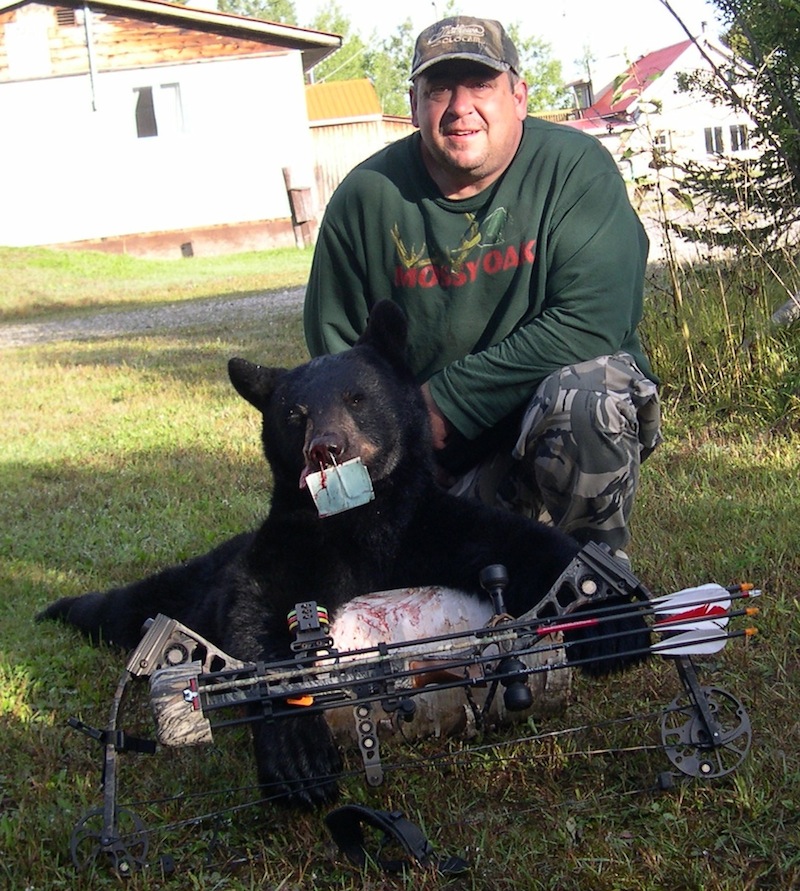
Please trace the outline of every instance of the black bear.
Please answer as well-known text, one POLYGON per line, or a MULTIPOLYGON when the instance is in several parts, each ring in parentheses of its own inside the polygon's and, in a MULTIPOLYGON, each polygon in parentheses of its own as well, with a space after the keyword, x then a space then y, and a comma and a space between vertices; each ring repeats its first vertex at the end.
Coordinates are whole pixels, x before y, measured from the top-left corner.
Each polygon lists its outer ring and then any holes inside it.
MULTIPOLYGON (((482 596, 479 572, 489 564, 505 564, 510 581, 504 597, 508 611, 517 616, 539 602, 580 549, 567 535, 541 524, 446 494, 435 482, 426 411, 418 387, 405 364, 406 324, 401 310, 389 301, 375 305, 364 334, 351 351, 319 358, 291 370, 263 367, 238 358, 229 362, 229 375, 235 389, 263 414, 263 448, 275 479, 269 514, 259 530, 237 536, 204 555, 122 588, 55 601, 38 616, 66 621, 97 639, 131 648, 138 643, 144 621, 160 612, 177 619, 235 658, 248 661, 284 659, 291 656, 287 614, 298 602, 317 600, 331 612, 357 595, 402 587, 440 585, 482 596), (321 518, 307 489, 311 473, 360 457, 371 479, 375 498, 352 509, 321 518)), ((341 761, 323 717, 305 715, 270 723, 255 722, 253 731, 259 782, 297 806, 318 804, 335 798, 341 761)), ((617 639, 596 640, 605 653, 641 648, 648 640, 636 635, 624 648, 617 639)), ((618 665, 630 660, 620 651, 618 665)))

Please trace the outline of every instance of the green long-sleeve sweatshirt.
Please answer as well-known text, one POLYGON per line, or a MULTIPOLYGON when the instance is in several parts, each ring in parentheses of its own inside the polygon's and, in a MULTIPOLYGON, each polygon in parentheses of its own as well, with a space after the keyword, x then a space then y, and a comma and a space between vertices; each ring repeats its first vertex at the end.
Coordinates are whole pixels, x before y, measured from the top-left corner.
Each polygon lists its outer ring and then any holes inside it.
POLYGON ((420 382, 427 381, 438 407, 466 439, 474 439, 526 403, 542 377, 568 364, 621 350, 631 353, 645 374, 654 376, 635 331, 642 312, 643 279, 649 244, 612 158, 596 139, 566 127, 528 117, 517 154, 501 178, 477 196, 458 201, 443 198, 421 162, 419 133, 393 143, 352 170, 329 202, 319 234, 305 300, 305 334, 311 355, 340 352, 352 345, 364 329, 370 307, 380 299, 391 299, 403 308, 409 320, 409 361, 420 382))

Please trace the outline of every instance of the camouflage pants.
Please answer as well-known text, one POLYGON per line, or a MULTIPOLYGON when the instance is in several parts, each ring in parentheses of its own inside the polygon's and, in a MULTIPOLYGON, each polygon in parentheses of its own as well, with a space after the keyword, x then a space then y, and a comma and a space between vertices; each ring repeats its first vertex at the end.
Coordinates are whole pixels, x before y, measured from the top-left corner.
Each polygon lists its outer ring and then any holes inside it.
POLYGON ((660 442, 660 404, 656 385, 644 376, 627 353, 617 353, 563 368, 544 379, 528 405, 516 440, 461 477, 450 489, 453 494, 470 497, 561 527, 582 543, 594 541, 610 545, 612 552, 623 551, 630 539, 628 525, 639 478, 640 464, 660 442))

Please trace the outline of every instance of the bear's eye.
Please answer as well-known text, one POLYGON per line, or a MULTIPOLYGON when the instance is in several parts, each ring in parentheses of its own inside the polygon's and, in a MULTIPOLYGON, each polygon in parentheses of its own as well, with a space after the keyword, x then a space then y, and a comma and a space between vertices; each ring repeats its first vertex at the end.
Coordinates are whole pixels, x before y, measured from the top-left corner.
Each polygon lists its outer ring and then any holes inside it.
POLYGON ((359 406, 364 401, 365 397, 364 392, 348 392, 344 394, 344 402, 348 407, 355 408, 359 406))
POLYGON ((305 407, 300 405, 294 405, 288 409, 286 416, 286 420, 288 424, 295 426, 301 425, 305 423, 306 413, 305 407))

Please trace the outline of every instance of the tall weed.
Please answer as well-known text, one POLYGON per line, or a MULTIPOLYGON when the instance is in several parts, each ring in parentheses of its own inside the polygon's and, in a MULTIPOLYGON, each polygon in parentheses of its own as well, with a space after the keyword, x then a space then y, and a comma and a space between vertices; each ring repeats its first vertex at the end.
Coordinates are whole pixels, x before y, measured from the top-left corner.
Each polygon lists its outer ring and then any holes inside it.
MULTIPOLYGON (((662 259, 651 264, 648 274, 647 298, 641 332, 663 386, 664 402, 686 415, 689 411, 705 421, 748 423, 775 429, 795 428, 800 420, 800 325, 775 315, 785 305, 800 298, 800 275, 794 247, 798 234, 781 229, 783 216, 778 210, 770 218, 750 200, 758 189, 758 170, 751 165, 712 166, 700 175, 698 165, 666 164, 655 148, 651 147, 654 173, 648 182, 638 184, 639 212, 649 218, 660 238, 662 259)), ((787 314, 796 319, 800 312, 787 314)))

